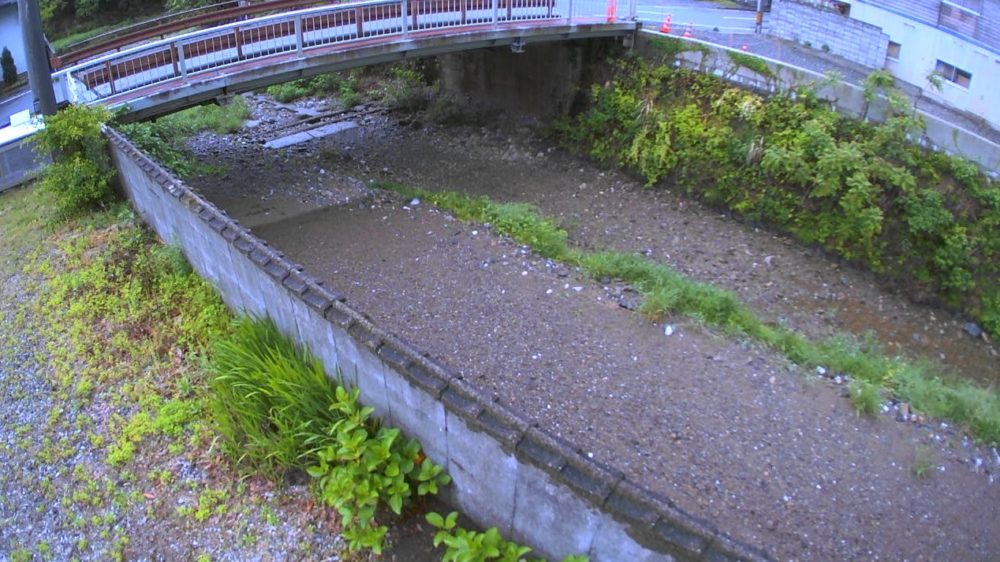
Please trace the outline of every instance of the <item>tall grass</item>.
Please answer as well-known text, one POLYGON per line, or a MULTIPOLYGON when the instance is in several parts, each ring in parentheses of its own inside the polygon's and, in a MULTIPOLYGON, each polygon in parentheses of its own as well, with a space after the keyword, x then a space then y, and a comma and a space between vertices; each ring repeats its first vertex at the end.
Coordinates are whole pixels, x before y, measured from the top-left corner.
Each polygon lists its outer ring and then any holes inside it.
POLYGON ((243 97, 236 97, 228 104, 220 106, 213 105, 197 106, 166 116, 154 122, 131 123, 119 125, 120 130, 142 149, 150 154, 159 162, 181 177, 188 177, 197 172, 205 171, 207 166, 199 164, 185 145, 185 141, 193 135, 202 131, 213 131, 219 134, 234 133, 252 113, 243 97))
POLYGON ((682 314, 729 334, 752 339, 768 346, 800 365, 823 367, 833 372, 845 373, 854 379, 851 395, 853 405, 861 413, 876 413, 883 392, 890 392, 923 413, 965 424, 975 436, 986 441, 1000 441, 1000 397, 995 390, 974 387, 970 383, 942 376, 931 366, 885 355, 873 341, 860 341, 844 334, 816 342, 788 328, 766 324, 734 294, 726 290, 687 278, 668 266, 637 255, 614 251, 586 252, 569 246, 567 232, 531 205, 520 203, 497 203, 483 196, 473 197, 456 192, 432 191, 391 183, 380 183, 377 187, 420 198, 452 213, 461 220, 490 224, 494 230, 532 248, 540 255, 579 267, 594 280, 613 278, 632 284, 642 297, 641 312, 657 317, 669 314, 682 314))
POLYGON ((293 343, 282 335, 271 320, 243 318, 237 322, 232 337, 217 344, 211 366, 216 375, 212 383, 213 392, 211 410, 223 436, 225 449, 237 462, 272 474, 291 467, 305 468, 314 462, 308 440, 317 435, 323 435, 341 416, 329 408, 337 402, 336 385, 328 378, 319 362, 307 352, 296 348, 293 343))

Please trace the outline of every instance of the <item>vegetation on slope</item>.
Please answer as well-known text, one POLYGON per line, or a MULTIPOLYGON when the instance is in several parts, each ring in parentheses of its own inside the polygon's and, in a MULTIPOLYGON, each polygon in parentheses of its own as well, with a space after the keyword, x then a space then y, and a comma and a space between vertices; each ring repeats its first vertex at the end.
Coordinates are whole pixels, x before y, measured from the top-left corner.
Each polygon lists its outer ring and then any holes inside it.
POLYGON ((885 279, 922 298, 935 298, 974 316, 995 336, 1000 333, 1000 187, 965 160, 924 150, 909 141, 923 126, 899 95, 889 95, 895 109, 884 124, 873 125, 838 115, 806 88, 765 98, 706 74, 647 63, 636 57, 619 64, 614 81, 593 87, 591 109, 557 126, 566 145, 607 164, 622 166, 642 176, 651 188, 677 188, 708 203, 735 211, 750 220, 768 223, 880 273, 885 279))

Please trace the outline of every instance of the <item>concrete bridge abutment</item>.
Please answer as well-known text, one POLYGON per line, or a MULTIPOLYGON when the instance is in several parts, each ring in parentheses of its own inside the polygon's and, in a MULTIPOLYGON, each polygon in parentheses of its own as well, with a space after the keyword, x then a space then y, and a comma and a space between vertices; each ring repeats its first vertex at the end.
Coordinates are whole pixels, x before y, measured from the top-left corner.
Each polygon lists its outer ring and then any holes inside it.
POLYGON ((510 46, 498 47, 440 55, 439 60, 441 94, 449 98, 463 109, 475 113, 511 112, 528 115, 546 120, 567 115, 585 105, 588 87, 609 74, 607 61, 622 57, 628 51, 621 38, 600 38, 596 39, 541 43, 526 43, 520 53, 510 46))

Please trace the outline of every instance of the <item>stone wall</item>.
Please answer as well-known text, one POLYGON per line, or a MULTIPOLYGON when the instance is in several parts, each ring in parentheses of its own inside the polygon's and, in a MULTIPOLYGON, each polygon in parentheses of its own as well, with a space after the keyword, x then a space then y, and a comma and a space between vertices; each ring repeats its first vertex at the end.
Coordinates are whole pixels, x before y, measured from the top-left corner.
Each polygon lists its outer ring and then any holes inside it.
POLYGON ((876 26, 855 20, 834 11, 826 10, 793 0, 775 0, 770 15, 770 34, 793 41, 810 44, 813 48, 827 50, 833 54, 874 69, 882 69, 885 65, 889 36, 876 26))
POLYGON ((345 383, 359 388, 362 402, 372 407, 383 420, 422 442, 426 454, 450 474, 454 482, 442 491, 443 498, 483 527, 496 526, 507 537, 533 547, 537 553, 555 559, 583 552, 594 562, 611 561, 636 562, 686 560, 767 560, 766 556, 719 533, 708 524, 676 509, 669 500, 652 494, 617 472, 580 454, 574 446, 530 425, 523 418, 490 400, 452 370, 427 358, 419 349, 380 329, 361 313, 347 306, 335 293, 192 190, 115 131, 107 129, 112 155, 122 186, 137 211, 163 239, 179 245, 196 271, 215 285, 228 305, 236 311, 273 318, 280 329, 320 358, 330 376, 341 375, 345 383))

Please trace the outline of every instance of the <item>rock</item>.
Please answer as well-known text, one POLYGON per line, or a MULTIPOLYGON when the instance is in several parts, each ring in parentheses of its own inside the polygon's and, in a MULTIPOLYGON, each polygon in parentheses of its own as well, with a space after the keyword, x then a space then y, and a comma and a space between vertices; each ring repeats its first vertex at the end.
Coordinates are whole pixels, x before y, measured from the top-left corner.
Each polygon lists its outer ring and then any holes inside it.
POLYGON ((641 297, 635 290, 625 287, 617 297, 618 305, 627 310, 637 310, 641 304, 641 297))
POLYGON ((674 333, 675 329, 674 325, 666 324, 664 327, 664 333, 666 336, 670 336, 674 333))
POLYGON ((979 338, 983 334, 983 330, 974 322, 966 322, 962 327, 965 332, 974 338, 979 338))
MULTIPOLYGON (((409 203, 410 206, 413 207, 417 206, 421 204, 421 200, 418 198, 413 198, 409 203)), ((473 233, 476 234, 475 230, 473 233)))
POLYGON ((899 405, 899 413, 897 416, 897 421, 905 422, 909 420, 910 416, 910 408, 908 403, 904 402, 899 405))

